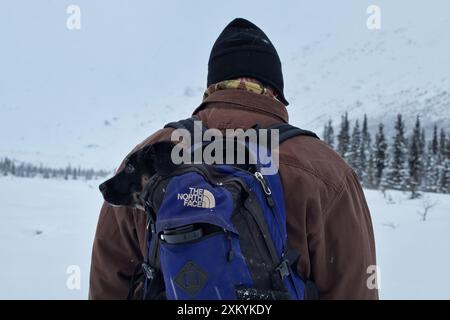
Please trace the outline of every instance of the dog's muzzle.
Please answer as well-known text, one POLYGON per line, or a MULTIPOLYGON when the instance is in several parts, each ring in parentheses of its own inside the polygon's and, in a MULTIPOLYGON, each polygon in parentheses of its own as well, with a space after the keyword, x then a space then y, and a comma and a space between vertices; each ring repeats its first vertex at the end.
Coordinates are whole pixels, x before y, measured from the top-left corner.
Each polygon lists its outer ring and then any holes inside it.
POLYGON ((107 183, 103 183, 99 185, 99 189, 103 196, 104 197, 106 196, 106 192, 108 188, 106 184, 107 183))

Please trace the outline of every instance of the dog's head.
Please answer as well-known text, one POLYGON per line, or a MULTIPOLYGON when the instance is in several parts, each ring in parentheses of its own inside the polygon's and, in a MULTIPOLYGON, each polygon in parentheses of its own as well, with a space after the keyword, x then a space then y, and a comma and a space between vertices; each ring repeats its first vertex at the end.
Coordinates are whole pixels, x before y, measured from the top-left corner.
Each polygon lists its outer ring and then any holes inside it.
POLYGON ((172 162, 170 157, 171 151, 174 145, 172 142, 162 141, 145 147, 133 153, 126 159, 122 168, 115 176, 101 184, 99 188, 105 200, 110 204, 114 206, 123 206, 132 207, 144 209, 140 199, 140 195, 146 185, 152 176, 156 173, 164 175, 170 173, 175 167, 172 162))

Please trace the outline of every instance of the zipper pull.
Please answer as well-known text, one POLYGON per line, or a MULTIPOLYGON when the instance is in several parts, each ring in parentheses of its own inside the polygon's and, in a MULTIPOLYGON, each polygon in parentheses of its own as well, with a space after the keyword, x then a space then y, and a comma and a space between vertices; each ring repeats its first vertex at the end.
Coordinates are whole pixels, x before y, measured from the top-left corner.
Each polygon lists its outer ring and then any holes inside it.
POLYGON ((266 195, 271 195, 271 191, 264 178, 262 174, 258 171, 257 170, 254 174, 256 178, 260 183, 266 195))
POLYGON ((271 208, 273 208, 275 204, 271 196, 271 190, 268 185, 264 178, 264 176, 258 171, 256 171, 254 175, 255 175, 255 177, 259 182, 263 189, 264 193, 265 193, 268 204, 271 208))

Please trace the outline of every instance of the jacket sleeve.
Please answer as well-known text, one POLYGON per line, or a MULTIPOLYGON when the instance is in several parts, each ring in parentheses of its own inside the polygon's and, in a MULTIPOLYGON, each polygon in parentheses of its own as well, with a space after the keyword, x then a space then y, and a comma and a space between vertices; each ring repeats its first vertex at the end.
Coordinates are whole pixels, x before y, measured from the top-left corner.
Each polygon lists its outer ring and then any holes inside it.
POLYGON ((89 299, 125 299, 128 293, 131 277, 137 264, 144 260, 142 252, 145 252, 145 214, 137 210, 121 207, 113 207, 105 202, 101 210, 94 241, 92 254, 90 278, 89 299))
POLYGON ((339 190, 331 197, 329 203, 323 205, 322 218, 323 227, 317 228, 317 233, 312 233, 308 242, 310 254, 311 273, 316 283, 320 299, 378 299, 378 290, 370 286, 371 267, 376 265, 375 247, 373 229, 369 211, 362 188, 354 172, 349 170, 339 190))

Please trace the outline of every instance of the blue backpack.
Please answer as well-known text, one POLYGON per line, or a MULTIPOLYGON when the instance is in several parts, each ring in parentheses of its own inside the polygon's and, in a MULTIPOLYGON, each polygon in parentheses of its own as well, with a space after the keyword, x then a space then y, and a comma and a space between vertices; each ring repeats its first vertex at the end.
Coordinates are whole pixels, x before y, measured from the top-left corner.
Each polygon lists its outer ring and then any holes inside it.
MULTIPOLYGON (((287 247, 286 216, 282 185, 278 174, 266 175, 261 174, 261 163, 257 162, 244 168, 232 165, 209 165, 203 163, 177 166, 170 174, 154 174, 142 195, 148 217, 148 257, 142 265, 144 280, 144 299, 197 300, 241 300, 304 299, 305 293, 305 282, 297 272, 298 254, 287 247)), ((293 136, 306 135, 318 138, 314 133, 283 123, 267 129, 279 129, 279 144, 293 136)), ((195 125, 194 118, 183 120, 165 125, 177 129, 183 128, 192 133, 195 125)), ((252 146, 247 145, 249 151, 252 146)))

